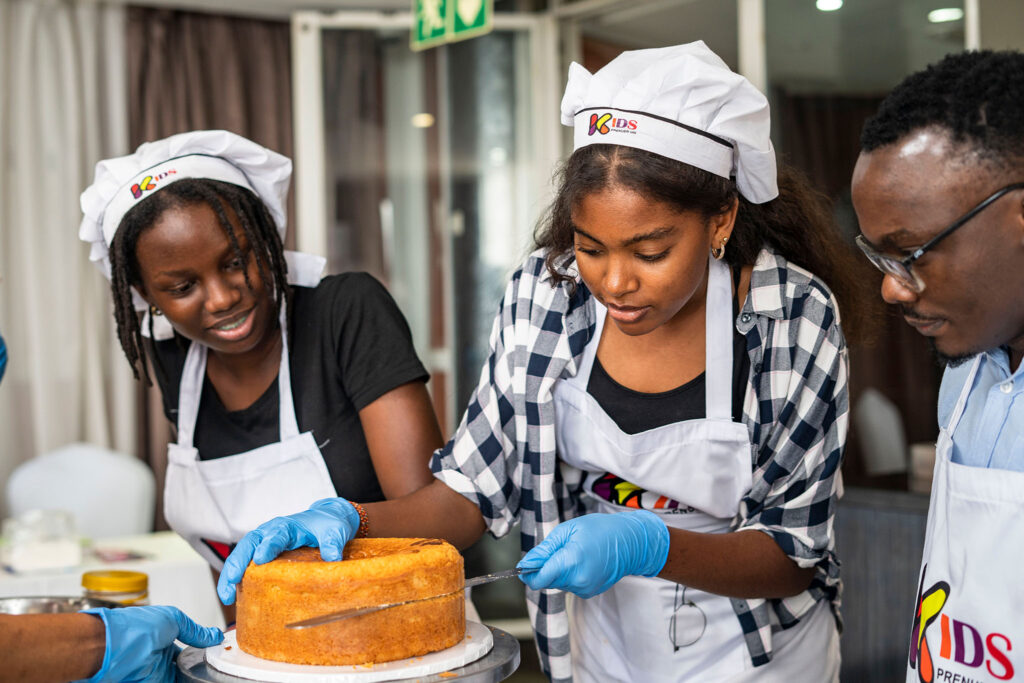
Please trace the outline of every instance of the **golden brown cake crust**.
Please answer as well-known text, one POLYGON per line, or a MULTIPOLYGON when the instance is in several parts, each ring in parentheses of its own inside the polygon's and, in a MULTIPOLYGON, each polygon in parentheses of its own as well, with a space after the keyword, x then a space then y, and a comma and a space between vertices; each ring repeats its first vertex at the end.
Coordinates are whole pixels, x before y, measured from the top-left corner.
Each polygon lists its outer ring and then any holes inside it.
POLYGON ((265 565, 250 564, 237 591, 237 643, 242 650, 260 658, 299 664, 340 665, 377 663, 417 656, 454 646, 465 634, 464 574, 462 557, 452 545, 437 539, 356 538, 346 545, 342 562, 323 562, 317 548, 303 548, 286 552, 265 565), (343 609, 403 601, 439 595, 443 597, 332 622, 322 626, 303 629, 286 629, 286 624, 343 609))

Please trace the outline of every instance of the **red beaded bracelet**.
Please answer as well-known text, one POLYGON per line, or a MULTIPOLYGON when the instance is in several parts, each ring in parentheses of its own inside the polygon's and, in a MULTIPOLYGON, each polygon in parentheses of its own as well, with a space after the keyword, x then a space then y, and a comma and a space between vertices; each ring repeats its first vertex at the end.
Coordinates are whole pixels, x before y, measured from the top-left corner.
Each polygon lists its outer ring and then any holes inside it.
POLYGON ((355 537, 362 538, 368 537, 368 516, 363 506, 355 502, 349 501, 358 513, 360 523, 355 537))

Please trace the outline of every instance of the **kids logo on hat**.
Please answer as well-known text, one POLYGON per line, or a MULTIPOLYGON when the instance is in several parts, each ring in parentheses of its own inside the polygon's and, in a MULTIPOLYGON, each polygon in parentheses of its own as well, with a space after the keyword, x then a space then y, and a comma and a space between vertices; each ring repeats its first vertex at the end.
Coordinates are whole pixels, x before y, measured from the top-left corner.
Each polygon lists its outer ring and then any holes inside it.
POLYGON ((589 136, 599 133, 603 135, 607 134, 613 130, 620 132, 628 132, 632 133, 636 131, 638 125, 636 120, 619 118, 614 118, 611 113, 602 113, 604 114, 591 113, 588 135, 589 136))
POLYGON ((130 189, 132 196, 136 199, 140 199, 145 192, 156 189, 157 185, 156 182, 165 178, 170 175, 176 174, 176 170, 170 169, 160 173, 155 176, 147 176, 138 183, 132 185, 130 189))

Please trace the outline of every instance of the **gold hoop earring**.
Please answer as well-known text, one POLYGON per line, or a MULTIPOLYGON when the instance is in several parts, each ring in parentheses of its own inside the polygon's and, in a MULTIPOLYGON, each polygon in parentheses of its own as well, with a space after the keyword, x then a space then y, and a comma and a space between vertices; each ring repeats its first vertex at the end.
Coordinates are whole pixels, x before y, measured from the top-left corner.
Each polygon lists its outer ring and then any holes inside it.
POLYGON ((149 310, 150 310, 151 315, 156 316, 161 316, 163 315, 161 310, 154 305, 151 305, 149 310))
POLYGON ((712 256, 717 260, 721 260, 724 256, 725 250, 725 246, 728 240, 728 236, 722 240, 721 245, 717 248, 712 248, 711 251, 712 256))

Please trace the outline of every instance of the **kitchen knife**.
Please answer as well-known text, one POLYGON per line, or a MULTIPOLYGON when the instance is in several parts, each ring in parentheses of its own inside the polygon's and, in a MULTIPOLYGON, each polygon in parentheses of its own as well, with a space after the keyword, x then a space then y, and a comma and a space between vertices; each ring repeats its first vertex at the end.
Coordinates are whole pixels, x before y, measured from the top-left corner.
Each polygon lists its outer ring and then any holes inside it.
POLYGON ((404 601, 357 608, 350 608, 287 624, 285 628, 300 629, 314 627, 342 619, 363 615, 390 608, 453 595, 466 589, 492 582, 497 580, 519 576, 521 574, 536 571, 535 569, 524 570, 514 568, 511 569, 467 579, 463 587, 448 593, 404 601))

